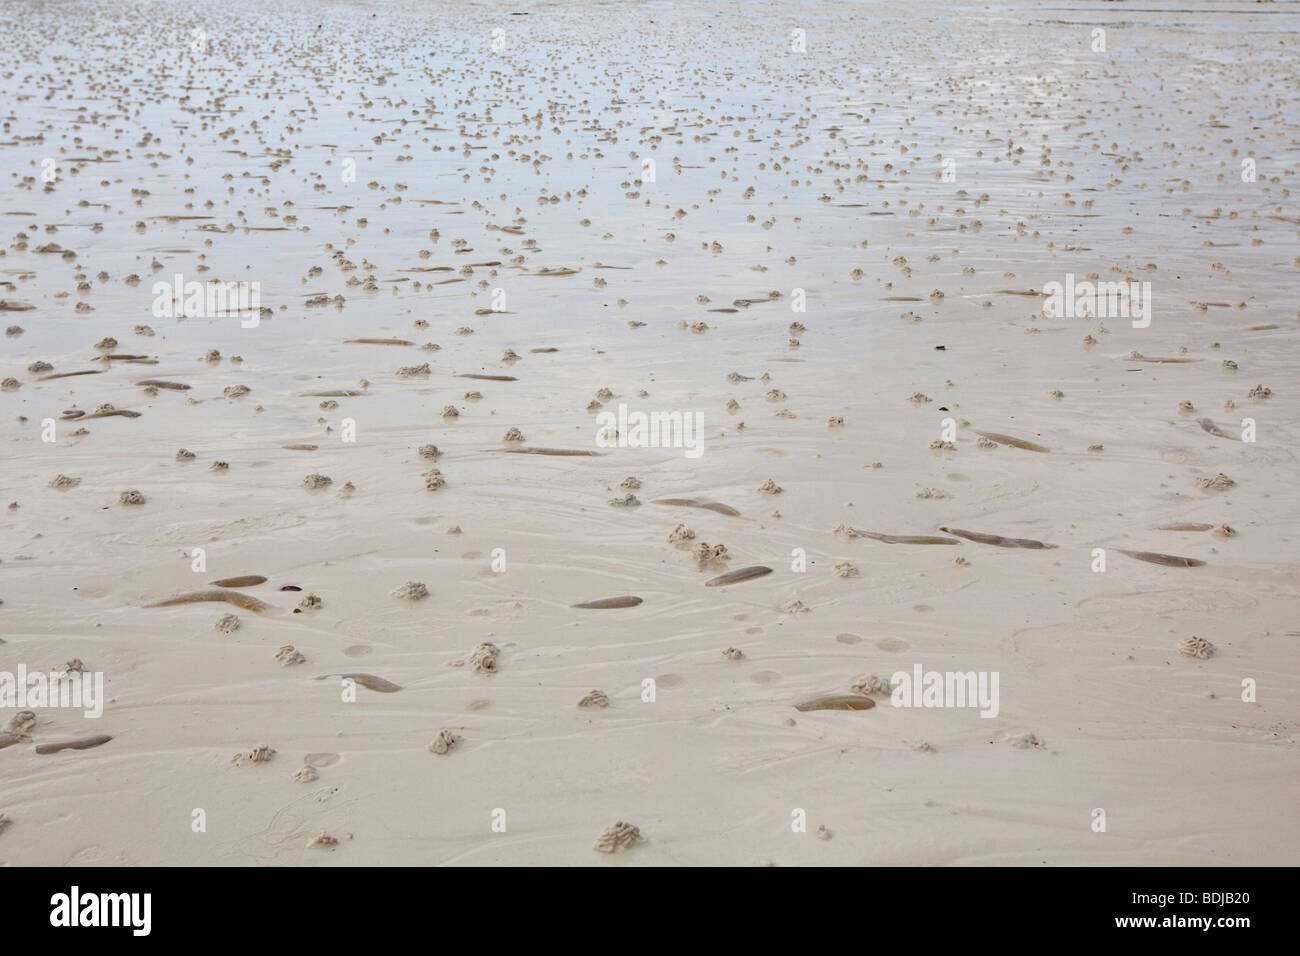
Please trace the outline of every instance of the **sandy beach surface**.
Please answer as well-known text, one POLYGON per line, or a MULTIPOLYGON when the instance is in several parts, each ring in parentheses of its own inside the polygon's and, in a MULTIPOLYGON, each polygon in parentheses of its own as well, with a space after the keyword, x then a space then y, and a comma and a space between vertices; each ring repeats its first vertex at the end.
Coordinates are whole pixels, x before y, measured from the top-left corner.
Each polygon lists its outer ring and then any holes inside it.
POLYGON ((0 9, 4 176, 0 215, 0 675, 58 671, 104 692, 100 717, 73 706, 0 706, 0 863, 35 865, 829 865, 1294 864, 1300 861, 1300 650, 1297 474, 1300 312, 1300 3, 1206 2, 491 3, 11 2, 0 9), (993 706, 899 706, 898 673, 996 678, 993 706), (699 425, 657 445, 635 429, 640 413, 699 425), (1054 304, 1053 284, 1116 283, 1117 294, 1054 304))

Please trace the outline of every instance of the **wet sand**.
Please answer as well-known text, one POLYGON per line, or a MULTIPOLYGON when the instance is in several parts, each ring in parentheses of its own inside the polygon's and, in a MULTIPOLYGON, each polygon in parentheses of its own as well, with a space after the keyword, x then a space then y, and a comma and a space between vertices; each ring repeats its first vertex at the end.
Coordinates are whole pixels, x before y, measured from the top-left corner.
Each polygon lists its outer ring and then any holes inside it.
POLYGON ((1295 5, 1242 3, 1032 4, 777 3, 754 11, 692 2, 528 6, 422 3, 51 5, 6 4, 5 183, 0 198, 0 443, 0 672, 77 660, 105 676, 104 716, 47 706, 0 744, 0 862, 25 865, 695 864, 1294 864, 1300 856, 1294 806, 1300 729, 1296 456, 1300 286, 1295 5), (895 707, 870 679, 914 668, 1000 674, 1000 712, 895 707), (1151 283, 1151 320, 1044 315, 1044 288, 1066 278, 1151 283), (620 408, 701 416, 700 450, 598 444, 598 416, 620 408), (156 315, 154 283, 258 282, 256 323, 199 301, 156 315))

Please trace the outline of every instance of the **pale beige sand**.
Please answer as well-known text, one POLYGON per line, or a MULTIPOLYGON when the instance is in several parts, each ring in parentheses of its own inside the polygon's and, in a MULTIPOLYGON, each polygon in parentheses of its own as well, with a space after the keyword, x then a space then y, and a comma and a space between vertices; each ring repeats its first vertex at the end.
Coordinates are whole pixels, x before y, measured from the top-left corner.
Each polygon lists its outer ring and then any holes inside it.
POLYGON ((1294 864, 1300 860, 1297 796, 1300 655, 1297 460, 1297 19, 1248 4, 1146 3, 1190 12, 1143 15, 1118 4, 870 4, 731 6, 614 3, 536 6, 520 18, 491 3, 139 5, 8 3, 6 178, 0 194, 0 307, 15 330, 0 341, 1 504, 0 671, 79 659, 106 677, 104 716, 46 707, 0 749, 0 864, 1294 864), (999 672, 1000 713, 892 707, 868 676, 925 669, 999 672), (1153 283, 1153 322, 1042 317, 1037 289, 1070 273, 1153 283), (223 315, 153 316, 151 285, 175 275, 261 282, 261 324, 223 315), (619 407, 703 414, 703 453, 597 445, 597 415, 619 407), (268 580, 233 592, 271 605, 154 604, 247 574, 268 580), (917 545, 946 527, 1057 546, 917 545), (124 83, 120 62, 154 70, 163 95, 124 83), (697 561, 679 523, 700 543, 724 541, 728 562, 697 561), (1194 557, 1204 566, 1177 567, 1124 557, 1120 550, 1194 557), (91 749, 38 754, 35 746, 111 735, 91 749), (720 587, 706 581, 756 564, 773 573, 720 587), (1232 536, 1157 529, 1173 524, 1234 528, 1232 536), (666 498, 722 503, 724 511, 656 504, 666 498), (624 594, 640 605, 574 608, 624 594), (1095 27, 1107 28, 1109 53, 1090 49, 1095 27), (851 709, 796 710, 819 697, 851 709), (608 706, 578 706, 597 687, 608 706))

